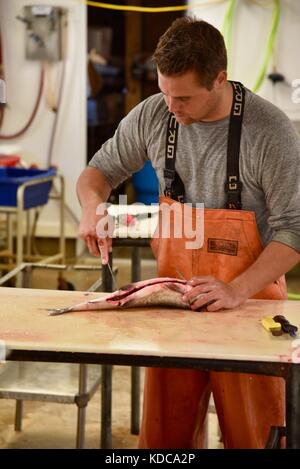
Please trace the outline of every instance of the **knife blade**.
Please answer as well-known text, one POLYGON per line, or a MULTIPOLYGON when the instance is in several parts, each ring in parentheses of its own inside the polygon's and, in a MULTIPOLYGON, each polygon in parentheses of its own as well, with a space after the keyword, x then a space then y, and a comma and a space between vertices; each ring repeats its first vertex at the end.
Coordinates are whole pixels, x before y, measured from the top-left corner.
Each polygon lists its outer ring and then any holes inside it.
POLYGON ((112 268, 110 264, 110 262, 109 262, 105 265, 107 265, 109 271, 112 278, 115 290, 119 290, 118 284, 112 268))

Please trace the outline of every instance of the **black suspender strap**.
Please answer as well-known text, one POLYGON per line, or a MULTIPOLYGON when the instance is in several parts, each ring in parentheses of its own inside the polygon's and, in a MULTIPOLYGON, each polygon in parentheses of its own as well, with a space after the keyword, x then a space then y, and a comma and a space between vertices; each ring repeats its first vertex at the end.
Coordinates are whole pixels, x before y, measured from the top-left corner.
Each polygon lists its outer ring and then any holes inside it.
MULTIPOLYGON (((245 90, 242 84, 238 82, 231 82, 233 89, 233 101, 231 110, 228 135, 227 158, 227 178, 225 184, 225 190, 227 197, 226 208, 238 210, 242 209, 241 197, 242 185, 239 176, 239 159, 241 135, 245 96, 245 90)), ((164 171, 165 187, 164 195, 182 203, 184 202, 185 194, 184 184, 175 169, 176 154, 178 133, 179 126, 174 115, 170 114, 168 121, 165 158, 165 167, 164 171)))
POLYGON ((164 176, 165 182, 165 187, 164 196, 177 200, 182 203, 184 202, 184 185, 181 179, 177 173, 175 169, 176 153, 177 146, 178 130, 179 124, 178 124, 174 115, 170 114, 168 122, 167 137, 166 143, 165 162, 164 176))
POLYGON ((241 197, 242 185, 239 176, 239 162, 240 146, 242 126, 244 108, 245 98, 245 90, 242 84, 238 82, 231 82, 233 89, 233 101, 231 111, 228 136, 227 157, 227 177, 225 185, 225 191, 227 195, 227 199, 226 208, 238 210, 242 209, 241 197))

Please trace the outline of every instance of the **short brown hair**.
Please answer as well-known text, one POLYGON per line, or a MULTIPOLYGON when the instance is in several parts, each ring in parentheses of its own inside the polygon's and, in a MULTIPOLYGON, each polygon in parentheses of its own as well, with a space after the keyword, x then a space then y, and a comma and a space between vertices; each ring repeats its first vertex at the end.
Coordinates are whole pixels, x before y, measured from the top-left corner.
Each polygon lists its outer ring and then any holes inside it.
POLYGON ((225 44, 222 34, 213 26, 205 21, 190 17, 183 17, 175 20, 160 38, 156 49, 153 55, 153 58, 160 72, 165 76, 181 75, 189 71, 195 71, 199 78, 201 85, 208 89, 212 88, 214 80, 216 79, 219 72, 227 69, 227 56, 225 44))

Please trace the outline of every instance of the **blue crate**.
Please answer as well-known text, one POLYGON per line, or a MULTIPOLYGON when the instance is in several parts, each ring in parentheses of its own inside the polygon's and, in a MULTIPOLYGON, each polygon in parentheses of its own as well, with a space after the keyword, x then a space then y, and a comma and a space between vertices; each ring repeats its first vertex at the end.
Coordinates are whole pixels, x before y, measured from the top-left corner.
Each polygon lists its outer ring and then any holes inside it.
MULTIPOLYGON (((32 169, 28 169, 9 167, 0 167, 0 206, 6 206, 17 207, 17 191, 19 187, 26 182, 38 179, 42 177, 48 177, 56 174, 56 169, 52 168, 47 170, 32 169)), ((28 209, 42 205, 47 204, 52 181, 48 182, 40 183, 27 187, 24 192, 24 199, 23 208, 28 209)))

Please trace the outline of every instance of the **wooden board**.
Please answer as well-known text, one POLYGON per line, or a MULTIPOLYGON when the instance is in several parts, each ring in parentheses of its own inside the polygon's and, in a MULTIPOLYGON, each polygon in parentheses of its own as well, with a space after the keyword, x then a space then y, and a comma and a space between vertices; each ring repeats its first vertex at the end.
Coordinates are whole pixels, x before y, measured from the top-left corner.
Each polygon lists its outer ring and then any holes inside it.
POLYGON ((300 329, 300 301, 281 301, 249 300, 244 306, 234 310, 215 313, 201 313, 163 308, 130 309, 96 312, 83 312, 71 313, 59 316, 49 316, 46 308, 70 306, 83 301, 101 296, 97 293, 8 288, 1 288, 0 325, 0 340, 5 340, 7 348, 16 349, 51 351, 62 351, 164 356, 278 362, 291 362, 296 352, 292 346, 293 340, 287 333, 280 337, 274 337, 261 326, 261 317, 269 315, 282 314, 300 329))

